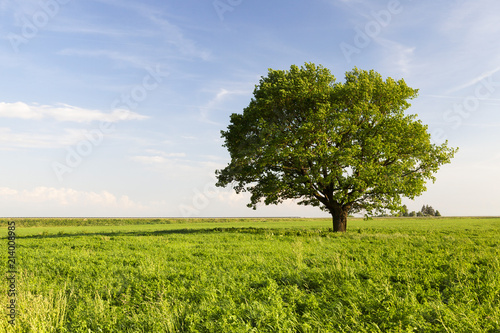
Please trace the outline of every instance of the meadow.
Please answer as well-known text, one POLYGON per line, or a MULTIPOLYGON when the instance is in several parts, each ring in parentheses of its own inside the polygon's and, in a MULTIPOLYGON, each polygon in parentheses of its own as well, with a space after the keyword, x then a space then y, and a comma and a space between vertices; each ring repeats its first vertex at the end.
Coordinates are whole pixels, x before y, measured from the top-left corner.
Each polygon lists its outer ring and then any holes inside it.
MULTIPOLYGON (((350 219, 346 234, 332 234, 330 219, 0 219, 2 240, 6 245, 7 221, 16 221, 17 291, 16 325, 11 327, 5 315, 0 322, 0 329, 5 332, 402 332, 500 332, 500 218, 383 218, 371 220, 350 219)), ((0 304, 7 305, 7 281, 0 284, 0 304)), ((7 270, 7 245, 1 254, 4 277, 7 270)))

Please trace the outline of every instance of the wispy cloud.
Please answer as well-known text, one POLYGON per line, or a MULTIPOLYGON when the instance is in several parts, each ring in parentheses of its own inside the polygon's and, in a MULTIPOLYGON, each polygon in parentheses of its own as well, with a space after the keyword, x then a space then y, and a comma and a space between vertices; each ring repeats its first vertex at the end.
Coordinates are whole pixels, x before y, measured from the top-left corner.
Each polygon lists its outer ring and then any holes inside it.
POLYGON ((167 153, 155 150, 147 150, 146 152, 151 153, 148 155, 140 155, 132 156, 131 160, 150 166, 161 167, 171 166, 178 167, 182 166, 182 165, 187 162, 183 159, 186 157, 186 153, 167 153))
POLYGON ((210 111, 211 111, 229 95, 230 93, 229 91, 223 88, 221 88, 214 98, 209 101, 206 105, 200 108, 200 114, 199 121, 201 121, 207 123, 217 125, 221 125, 217 123, 210 120, 209 120, 208 116, 210 111))
POLYGON ((38 204, 52 204, 58 206, 100 206, 108 208, 114 208, 131 209, 144 208, 141 204, 133 202, 128 196, 124 195, 119 197, 107 191, 93 192, 95 191, 81 191, 69 188, 63 188, 45 187, 41 186, 28 190, 18 190, 7 187, 0 187, 0 196, 3 202, 38 204))
POLYGON ((148 19, 158 27, 159 27, 166 42, 174 46, 184 55, 189 57, 198 58, 202 60, 209 60, 211 57, 211 52, 205 49, 200 48, 194 41, 190 39, 185 37, 181 29, 167 20, 163 18, 156 14, 151 13, 147 13, 148 19))
POLYGON ((160 8, 148 5, 141 2, 131 1, 97 0, 112 10, 128 14, 135 19, 131 24, 116 23, 104 24, 100 21, 96 21, 94 17, 77 18, 73 17, 63 18, 58 25, 51 26, 51 30, 63 34, 78 34, 85 42, 75 48, 66 48, 59 52, 60 55, 99 58, 105 58, 122 63, 127 63, 137 67, 143 67, 151 66, 151 59, 155 59, 156 64, 160 58, 163 62, 168 59, 184 60, 200 60, 205 61, 211 59, 211 51, 201 46, 194 39, 189 37, 189 31, 175 23, 174 19, 167 18, 167 13, 160 8), (109 43, 94 48, 91 44, 85 43, 86 34, 93 39, 98 38, 109 43))
POLYGON ((78 142, 82 139, 84 131, 76 130, 67 129, 60 133, 49 133, 51 134, 43 133, 21 132, 15 132, 11 129, 5 127, 0 129, 0 150, 15 150, 21 148, 59 148, 72 145, 78 142))
POLYGON ((117 38, 115 39, 132 38, 149 38, 156 35, 156 31, 144 29, 131 29, 128 27, 111 27, 104 25, 92 24, 86 21, 81 21, 75 18, 61 18, 58 23, 47 27, 47 30, 63 34, 76 34, 77 37, 73 36, 73 38, 79 39, 87 35, 93 35, 93 37, 103 37, 112 39, 117 38))
MULTIPOLYGON (((484 129, 491 128, 500 128, 500 123, 498 122, 494 123, 472 123, 464 124, 464 126, 469 127, 480 128, 484 129)), ((496 170, 498 170, 498 163, 496 166, 496 170)), ((499 159, 499 157, 496 158, 499 159)), ((500 105, 500 104, 496 104, 499 105, 500 105)))
POLYGON ((440 42, 442 50, 430 56, 437 59, 440 73, 447 72, 443 77, 452 77, 454 82, 452 88, 448 89, 448 93, 455 92, 473 86, 483 79, 497 72, 500 68, 500 45, 497 38, 500 33, 500 26, 498 19, 499 2, 492 0, 480 0, 476 1, 459 1, 450 10, 441 12, 441 16, 436 30, 437 36, 443 36, 440 42))
POLYGON ((466 1, 461 1, 456 4, 451 12, 447 12, 445 17, 442 22, 441 27, 442 31, 454 34, 458 31, 465 33, 462 35, 463 39, 481 41, 483 37, 490 37, 500 31, 500 26, 498 23, 498 17, 496 9, 498 9, 498 1, 494 0, 479 0, 474 2, 466 1))
POLYGON ((49 105, 40 105, 34 104, 30 105, 22 102, 10 103, 0 102, 0 117, 5 118, 17 118, 31 120, 38 120, 47 118, 62 122, 66 122, 89 123, 94 121, 115 122, 127 120, 139 120, 146 119, 149 117, 124 109, 116 109, 109 113, 105 113, 99 110, 87 109, 65 104, 49 105))
POLYGON ((166 152, 154 149, 147 149, 143 154, 132 156, 129 159, 143 165, 148 169, 163 174, 168 178, 176 179, 182 176, 187 177, 187 179, 194 178, 210 173, 213 173, 213 170, 223 167, 220 160, 213 159, 209 160, 205 159, 188 158, 188 154, 181 152, 166 152))
POLYGON ((168 159, 162 156, 154 155, 152 156, 135 156, 131 157, 131 159, 137 162, 138 162, 149 165, 156 164, 162 164, 167 162, 169 160, 168 159))
POLYGON ((152 149, 146 149, 146 152, 150 154, 156 155, 165 158, 181 158, 186 157, 186 153, 168 153, 160 150, 152 149))
POLYGON ((70 56, 86 57, 95 58, 107 58, 113 61, 124 63, 131 65, 138 68, 145 68, 152 65, 141 56, 136 55, 132 55, 129 53, 117 52, 119 51, 101 50, 77 49, 71 48, 73 49, 65 49, 58 52, 59 55, 70 56))
POLYGON ((449 89, 446 93, 452 93, 472 86, 488 78, 490 78, 495 74, 500 71, 500 65, 499 67, 481 74, 479 76, 475 77, 467 82, 463 84, 453 88, 449 89))
POLYGON ((226 101, 230 96, 235 95, 244 95, 248 94, 248 91, 240 90, 228 90, 224 88, 220 88, 214 97, 210 100, 203 106, 199 107, 200 111, 198 120, 205 123, 216 125, 221 125, 220 123, 210 120, 209 117, 210 112, 220 108, 220 105, 226 101))
POLYGON ((412 46, 407 46, 397 42, 390 40, 378 37, 373 40, 384 48, 386 57, 384 57, 385 61, 389 63, 393 67, 404 75, 409 75, 413 67, 412 64, 416 47, 412 46))

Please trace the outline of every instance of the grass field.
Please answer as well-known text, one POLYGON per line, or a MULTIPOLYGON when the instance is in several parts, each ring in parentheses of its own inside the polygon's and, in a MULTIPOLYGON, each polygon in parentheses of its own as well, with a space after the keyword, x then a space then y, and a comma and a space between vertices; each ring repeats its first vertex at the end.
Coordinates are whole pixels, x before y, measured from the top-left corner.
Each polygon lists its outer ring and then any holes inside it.
MULTIPOLYGON (((12 332, 500 332, 500 218, 391 218, 369 220, 349 219, 347 234, 333 234, 327 230, 332 227, 330 219, 206 219, 192 220, 158 219, 16 219, 17 293, 16 326, 11 328, 5 315, 0 323, 0 331, 12 332)), ((1 266, 5 276, 7 261, 7 219, 0 219, 5 264, 1 266)), ((0 285, 0 304, 7 305, 7 281, 0 285)))

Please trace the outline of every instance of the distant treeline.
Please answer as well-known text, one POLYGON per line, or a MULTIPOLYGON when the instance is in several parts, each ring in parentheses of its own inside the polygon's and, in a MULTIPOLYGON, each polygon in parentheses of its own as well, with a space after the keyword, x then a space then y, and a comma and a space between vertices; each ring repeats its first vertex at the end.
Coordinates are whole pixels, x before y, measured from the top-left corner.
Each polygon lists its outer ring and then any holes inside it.
POLYGON ((403 205, 403 210, 400 216, 407 217, 413 217, 418 216, 416 217, 431 216, 441 216, 440 212, 429 205, 423 205, 420 211, 417 212, 413 211, 409 212, 406 205, 403 205))

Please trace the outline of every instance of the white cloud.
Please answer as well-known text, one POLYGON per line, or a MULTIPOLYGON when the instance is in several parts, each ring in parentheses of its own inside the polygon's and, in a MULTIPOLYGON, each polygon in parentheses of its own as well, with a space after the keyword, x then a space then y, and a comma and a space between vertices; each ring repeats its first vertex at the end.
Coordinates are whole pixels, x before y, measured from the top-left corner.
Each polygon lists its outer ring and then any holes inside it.
POLYGON ((196 58, 206 61, 210 59, 211 55, 210 51, 199 48, 194 41, 190 39, 185 37, 180 28, 171 23, 165 19, 160 17, 160 15, 152 12, 148 10, 142 11, 142 15, 158 26, 160 29, 160 31, 164 37, 167 44, 174 45, 182 55, 189 57, 196 58))
POLYGON ((66 56, 74 56, 85 57, 98 58, 102 57, 107 58, 114 61, 126 63, 130 64, 138 68, 145 68, 151 65, 144 61, 141 56, 136 56, 115 51, 103 50, 95 50, 73 49, 63 49, 58 54, 66 56))
POLYGON ((111 193, 106 191, 97 192, 89 191, 81 191, 69 188, 38 187, 28 190, 18 190, 6 187, 0 187, 0 197, 4 205, 9 203, 16 204, 44 204, 63 207, 66 206, 77 206, 81 207, 90 206, 96 206, 113 209, 119 208, 124 209, 141 209, 145 207, 140 204, 133 202, 128 196, 124 195, 118 197, 111 193))
POLYGON ((168 162, 168 159, 162 156, 161 156, 155 155, 157 156, 135 156, 131 157, 131 159, 137 162, 150 165, 155 164, 163 164, 168 162))
POLYGON ((180 179, 183 177, 189 177, 190 174, 196 173, 199 171, 195 163, 184 159, 185 154, 181 153, 175 154, 170 154, 158 151, 153 151, 153 154, 149 155, 141 155, 131 156, 130 159, 145 166, 146 169, 152 171, 162 174, 166 177, 172 179, 180 179))
MULTIPOLYGON (((202 48, 192 39, 186 37, 183 29, 164 18, 165 14, 163 11, 143 3, 135 1, 130 2, 124 1, 116 1, 100 0, 100 1, 112 6, 124 8, 136 15, 142 16, 147 21, 141 29, 136 29, 129 27, 112 29, 106 26, 102 26, 96 29, 94 24, 89 26, 88 22, 79 22, 71 21, 72 26, 68 30, 65 25, 56 30, 66 32, 73 32, 85 34, 97 34, 113 38, 128 39, 131 37, 136 37, 140 39, 146 39, 156 37, 160 37, 163 42, 158 45, 163 51, 168 50, 170 55, 176 57, 200 59, 206 61, 211 59, 211 51, 202 48)), ((110 50, 82 50, 68 49, 63 51, 59 54, 66 55, 71 55, 95 57, 107 57, 113 60, 125 61, 141 67, 146 67, 144 64, 141 66, 144 51, 138 56, 127 56, 122 53, 110 50)))
MULTIPOLYGON (((465 83, 459 86, 453 88, 447 91, 446 93, 450 93, 458 91, 467 88, 476 84, 486 79, 487 79, 491 80, 493 75, 500 71, 500 66, 492 70, 487 71, 465 83)), ((498 85, 498 82, 493 82, 494 85, 498 85)))
POLYGON ((409 47, 397 42, 381 38, 376 38, 375 41, 384 48, 384 59, 393 69, 398 71, 403 75, 409 75, 413 67, 412 64, 416 47, 409 47))
POLYGON ((0 128, 0 150, 9 150, 19 148, 48 148, 69 146, 80 141, 84 135, 84 131, 80 130, 67 129, 61 134, 57 134, 53 133, 49 134, 42 133, 22 132, 14 132, 9 128, 0 128))
POLYGON ((441 28, 443 32, 455 34, 457 31, 463 34, 462 36, 469 40, 473 39, 480 41, 482 37, 490 36, 500 31, 500 25, 498 25, 497 11, 498 9, 498 1, 494 0, 480 0, 478 1, 462 1, 455 5, 452 11, 447 11, 445 19, 442 20, 441 28))
POLYGON ((140 120, 150 118, 125 109, 116 109, 109 113, 105 113, 99 110, 87 109, 65 104, 49 105, 28 104, 21 102, 10 103, 0 102, 0 117, 7 118, 18 118, 23 119, 38 120, 46 118, 50 118, 62 122, 66 122, 89 123, 93 121, 112 122, 127 120, 140 120))
POLYGON ((222 125, 209 119, 209 113, 215 109, 218 109, 220 104, 224 103, 228 98, 229 96, 234 95, 243 95, 248 94, 248 91, 232 90, 231 91, 223 88, 220 88, 214 97, 205 104, 204 106, 200 107, 200 112, 199 121, 215 125, 222 125))
MULTIPOLYGON (((440 59, 440 67, 451 67, 450 71, 457 71, 460 78, 454 82, 464 81, 464 77, 477 77, 479 73, 484 73, 494 68, 498 68, 500 47, 497 41, 500 30, 500 26, 497 13, 500 8, 498 1, 490 0, 479 0, 477 1, 460 1, 455 4, 452 9, 442 13, 438 30, 444 38, 441 46, 442 50, 431 55, 440 59), (445 57, 444 61, 441 57, 445 57)), ((455 89, 459 89, 475 84, 474 80, 470 80, 455 89)))
POLYGON ((184 160, 186 154, 181 152, 179 153, 175 153, 165 152, 160 150, 154 149, 146 149, 145 152, 149 155, 138 155, 130 157, 130 159, 136 162, 150 166, 154 166, 162 168, 166 167, 179 168, 190 168, 188 161, 184 160))
POLYGON ((163 151, 154 149, 146 149, 146 152, 150 154, 154 154, 159 155, 162 157, 170 158, 181 157, 186 157, 186 154, 184 153, 167 153, 163 151))

